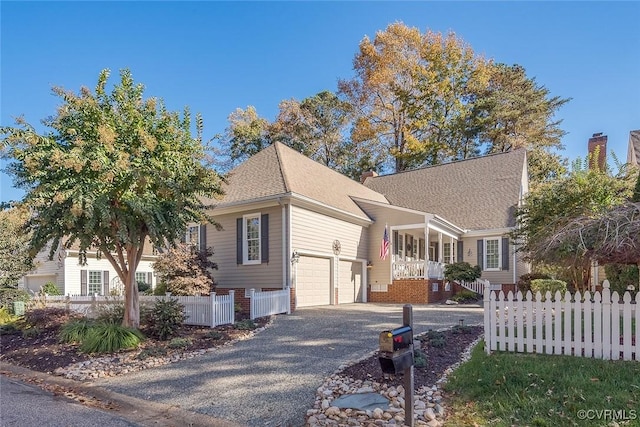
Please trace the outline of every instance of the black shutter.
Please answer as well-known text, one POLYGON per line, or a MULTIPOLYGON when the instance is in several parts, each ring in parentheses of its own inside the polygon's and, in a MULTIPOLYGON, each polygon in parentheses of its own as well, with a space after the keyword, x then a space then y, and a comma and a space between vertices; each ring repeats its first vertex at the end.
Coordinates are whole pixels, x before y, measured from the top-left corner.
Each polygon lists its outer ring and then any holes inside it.
POLYGON ((269 215, 264 213, 261 217, 261 263, 268 263, 269 261, 269 215))
POLYGON ((480 240, 477 240, 477 265, 480 266, 481 270, 484 270, 484 261, 483 254, 484 242, 482 239, 478 239, 480 240))
POLYGON ((463 245, 463 241, 458 241, 457 244, 457 262, 463 262, 464 250, 463 245))
POLYGON ((393 231, 393 254, 396 255, 399 253, 399 249, 398 244, 399 244, 398 239, 398 233, 397 231, 393 231))
POLYGON ((505 237, 506 238, 502 238, 502 270, 508 271, 509 269, 509 239, 505 237))
POLYGON ((237 218, 236 223, 237 229, 236 250, 237 260, 237 264, 243 264, 243 218, 237 218))
POLYGON ((80 282, 81 286, 81 290, 80 291, 81 295, 86 296, 88 291, 87 286, 87 270, 82 270, 80 271, 81 275, 80 282))
POLYGON ((207 244, 206 231, 206 224, 201 224, 199 227, 199 232, 200 248, 200 252, 205 253, 206 253, 207 244))
POLYGON ((103 295, 109 295, 109 271, 105 271, 107 270, 103 271, 103 295))

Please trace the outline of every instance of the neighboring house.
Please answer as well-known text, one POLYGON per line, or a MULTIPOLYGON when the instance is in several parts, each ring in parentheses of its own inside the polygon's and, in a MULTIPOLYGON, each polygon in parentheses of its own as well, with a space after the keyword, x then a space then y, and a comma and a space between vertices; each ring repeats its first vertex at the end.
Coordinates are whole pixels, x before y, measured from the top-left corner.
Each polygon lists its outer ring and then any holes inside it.
MULTIPOLYGON (((21 279, 18 286, 33 293, 38 293, 41 287, 48 282, 54 282, 63 295, 101 295, 120 294, 123 289, 123 285, 114 269, 106 258, 96 259, 96 252, 87 252, 86 265, 79 265, 78 249, 64 249, 60 247, 56 250, 53 259, 49 260, 49 247, 45 247, 35 258, 36 268, 21 279)), ((145 247, 145 251, 136 272, 136 279, 155 287, 157 279, 151 266, 157 257, 153 252, 152 246, 149 242, 145 247)))
POLYGON ((519 276, 529 271, 529 266, 519 260, 506 234, 515 226, 514 210, 528 190, 526 152, 521 150, 379 177, 370 176, 362 185, 302 155, 280 143, 276 143, 255 155, 231 171, 222 199, 211 201, 211 214, 222 227, 221 232, 209 225, 202 225, 197 234, 214 248, 213 261, 219 265, 215 275, 218 293, 236 289, 236 298, 246 305, 249 289, 263 290, 290 289, 293 307, 373 301, 426 303, 450 296, 453 290, 442 281, 444 264, 461 260, 482 266, 484 278, 496 284, 514 284, 519 276), (380 249, 386 226, 390 242, 389 256, 381 260, 380 249))

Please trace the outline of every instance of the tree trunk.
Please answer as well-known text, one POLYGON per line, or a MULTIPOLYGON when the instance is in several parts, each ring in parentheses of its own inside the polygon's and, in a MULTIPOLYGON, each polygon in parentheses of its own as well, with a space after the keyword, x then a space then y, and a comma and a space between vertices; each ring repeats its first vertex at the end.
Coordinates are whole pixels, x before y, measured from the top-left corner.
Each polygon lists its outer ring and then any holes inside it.
POLYGON ((123 322, 123 326, 138 329, 140 325, 140 318, 139 297, 137 284, 135 280, 135 269, 129 268, 124 286, 125 288, 125 310, 123 322))

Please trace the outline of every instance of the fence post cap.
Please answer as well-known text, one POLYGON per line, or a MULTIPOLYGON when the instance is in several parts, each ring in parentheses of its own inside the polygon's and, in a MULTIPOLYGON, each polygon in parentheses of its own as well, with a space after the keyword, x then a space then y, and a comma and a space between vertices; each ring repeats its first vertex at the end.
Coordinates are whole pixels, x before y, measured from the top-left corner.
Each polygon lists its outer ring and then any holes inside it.
POLYGON ((610 284, 608 280, 606 279, 605 279, 602 286, 604 287, 602 288, 610 288, 610 284))

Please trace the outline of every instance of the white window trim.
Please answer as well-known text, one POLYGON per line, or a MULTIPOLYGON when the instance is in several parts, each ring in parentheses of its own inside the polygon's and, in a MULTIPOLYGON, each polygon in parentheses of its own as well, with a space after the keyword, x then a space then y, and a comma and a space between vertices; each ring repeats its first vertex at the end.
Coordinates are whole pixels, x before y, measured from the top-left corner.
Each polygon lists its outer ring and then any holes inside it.
POLYGON ((185 242, 189 245, 195 246, 196 250, 200 250, 200 224, 196 225, 188 226, 186 231, 185 234, 185 242), (193 243, 193 241, 191 238, 191 231, 192 227, 196 229, 196 243, 193 243))
POLYGON ((95 295, 93 294, 101 295, 103 294, 104 286, 104 275, 103 271, 99 270, 89 270, 87 274, 87 294, 90 295, 95 295), (96 283, 92 283, 91 279, 92 273, 96 273, 100 277, 99 286, 99 291, 97 292, 92 292, 92 288, 91 287, 92 285, 96 285, 96 283))
POLYGON ((261 241, 262 234, 261 229, 262 225, 261 220, 261 213, 261 212, 243 215, 242 232, 243 258, 243 265, 252 265, 261 264, 262 260, 261 259, 262 252, 261 241), (249 248, 247 234, 247 220, 257 218, 258 222, 258 260, 248 260, 248 249, 249 248))
POLYGON ((494 238, 484 238, 483 241, 484 246, 483 255, 483 271, 501 271, 502 261, 502 252, 501 237, 496 237, 494 238), (487 268, 487 242, 493 240, 497 241, 498 261, 498 268, 487 268))

